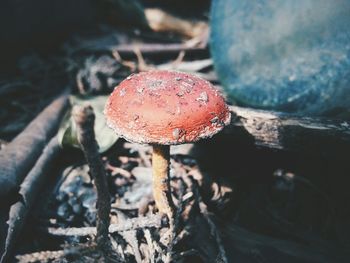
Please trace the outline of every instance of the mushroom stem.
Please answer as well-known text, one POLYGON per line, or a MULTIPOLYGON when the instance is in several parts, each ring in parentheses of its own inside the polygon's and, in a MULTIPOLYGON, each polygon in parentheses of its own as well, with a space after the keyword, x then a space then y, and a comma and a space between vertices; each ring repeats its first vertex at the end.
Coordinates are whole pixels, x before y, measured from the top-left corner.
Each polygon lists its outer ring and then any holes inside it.
POLYGON ((155 202, 158 209, 160 213, 165 214, 169 217, 169 221, 173 219, 173 204, 171 196, 170 185, 169 173, 170 151, 170 145, 153 145, 152 165, 153 167, 153 190, 155 202))

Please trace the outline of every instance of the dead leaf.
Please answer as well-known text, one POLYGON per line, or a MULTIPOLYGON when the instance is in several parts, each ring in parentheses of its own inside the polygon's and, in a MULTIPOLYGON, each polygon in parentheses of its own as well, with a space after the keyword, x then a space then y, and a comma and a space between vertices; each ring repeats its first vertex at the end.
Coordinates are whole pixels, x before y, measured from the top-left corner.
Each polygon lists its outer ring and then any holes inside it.
MULTIPOLYGON (((118 140, 118 136, 107 126, 105 118, 103 112, 106 101, 108 97, 106 96, 93 96, 89 97, 71 96, 70 99, 72 109, 74 105, 81 105, 88 104, 92 106, 95 114, 95 121, 94 128, 97 142, 99 146, 99 152, 102 153, 106 151, 118 140)), ((80 148, 80 144, 78 143, 76 125, 71 115, 71 111, 69 111, 64 118, 60 126, 58 134, 58 140, 62 147, 71 147, 80 148)))

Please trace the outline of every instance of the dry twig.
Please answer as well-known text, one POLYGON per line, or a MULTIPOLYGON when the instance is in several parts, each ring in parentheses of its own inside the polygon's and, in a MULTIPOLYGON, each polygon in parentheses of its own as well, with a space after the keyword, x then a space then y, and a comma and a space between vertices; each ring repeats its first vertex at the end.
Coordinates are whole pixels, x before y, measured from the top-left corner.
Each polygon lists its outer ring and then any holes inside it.
POLYGON ((106 177, 106 172, 98 151, 98 145, 95 138, 94 125, 95 116, 93 112, 93 108, 90 106, 74 106, 72 113, 77 126, 79 144, 80 142, 86 159, 90 169, 90 172, 97 190, 97 201, 96 205, 98 210, 97 213, 97 230, 96 241, 99 247, 102 251, 106 251, 110 250, 111 246, 108 234, 108 229, 110 221, 109 215, 110 211, 110 197, 106 177))
POLYGON ((63 257, 65 255, 65 251, 64 250, 60 250, 58 251, 45 251, 30 253, 31 254, 17 255, 16 258, 18 263, 25 263, 44 262, 49 262, 56 259, 63 257))
MULTIPOLYGON (((153 215, 151 216, 143 217, 131 218, 127 220, 123 221, 123 224, 111 224, 109 227, 109 233, 121 232, 140 229, 153 228, 161 228, 162 224, 161 215, 153 215)), ((50 234, 57 236, 79 236, 96 235, 96 227, 78 227, 76 228, 48 228, 47 231, 50 234)))
POLYGON ((171 54, 176 54, 182 51, 184 51, 187 53, 191 53, 202 52, 206 50, 206 48, 204 47, 198 47, 190 45, 179 43, 164 44, 158 43, 143 43, 142 45, 138 45, 136 44, 132 45, 128 44, 129 45, 123 44, 115 46, 112 48, 112 52, 118 52, 121 56, 126 55, 134 55, 135 53, 135 48, 138 48, 140 52, 144 55, 148 55, 171 54))

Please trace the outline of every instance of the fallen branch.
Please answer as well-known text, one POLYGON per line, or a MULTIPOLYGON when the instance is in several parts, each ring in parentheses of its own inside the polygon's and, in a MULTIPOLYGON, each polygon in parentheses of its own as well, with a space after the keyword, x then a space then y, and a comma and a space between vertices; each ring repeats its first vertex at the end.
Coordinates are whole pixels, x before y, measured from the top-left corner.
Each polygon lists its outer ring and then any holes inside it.
POLYGON ((300 117, 296 117, 290 114, 268 111, 257 110, 248 108, 243 108, 235 106, 230 107, 232 115, 231 124, 225 129, 225 133, 235 137, 241 141, 246 141, 257 146, 278 149, 297 151, 303 151, 333 154, 338 153, 343 153, 350 150, 350 122, 338 120, 331 120, 322 118, 300 117))
POLYGON ((25 222, 28 214, 39 192, 43 185, 43 183, 49 174, 52 162, 58 155, 61 148, 60 149, 56 135, 45 148, 42 154, 21 185, 19 193, 22 197, 21 200, 12 205, 9 212, 8 227, 6 237, 0 237, 0 253, 2 256, 0 262, 6 262, 11 252, 18 235, 20 233, 25 222), (3 248, 3 242, 5 243, 3 248))
POLYGON ((68 105, 68 96, 67 92, 65 92, 57 98, 48 106, 26 127, 24 131, 20 134, 0 152, 0 167, 1 171, 0 182, 0 197, 3 197, 15 191, 23 180, 25 176, 33 166, 41 154, 44 148, 51 138, 57 131, 60 120, 68 105))
MULTIPOLYGON (((109 227, 109 233, 121 232, 126 231, 141 229, 148 228, 162 228, 162 217, 157 214, 145 217, 141 217, 133 218, 123 221, 123 224, 111 224, 109 227)), ((46 230, 49 234, 57 236, 81 236, 96 235, 96 227, 82 227, 80 228, 49 228, 46 230)))

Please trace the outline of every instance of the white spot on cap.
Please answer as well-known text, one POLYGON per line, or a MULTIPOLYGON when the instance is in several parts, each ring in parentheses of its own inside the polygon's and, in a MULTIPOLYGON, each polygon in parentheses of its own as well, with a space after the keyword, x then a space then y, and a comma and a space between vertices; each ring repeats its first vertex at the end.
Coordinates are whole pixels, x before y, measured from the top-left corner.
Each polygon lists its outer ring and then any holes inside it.
POLYGON ((181 111, 180 105, 177 105, 176 112, 177 116, 178 115, 182 112, 181 111))
POLYGON ((137 90, 138 93, 143 93, 144 89, 144 87, 138 87, 137 90))
POLYGON ((125 95, 126 93, 126 92, 125 88, 122 88, 119 93, 121 97, 125 95))
POLYGON ((209 99, 208 100, 208 96, 206 92, 205 91, 201 93, 200 93, 199 97, 195 100, 198 101, 207 103, 209 99))

